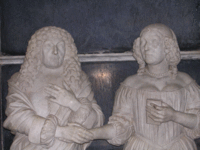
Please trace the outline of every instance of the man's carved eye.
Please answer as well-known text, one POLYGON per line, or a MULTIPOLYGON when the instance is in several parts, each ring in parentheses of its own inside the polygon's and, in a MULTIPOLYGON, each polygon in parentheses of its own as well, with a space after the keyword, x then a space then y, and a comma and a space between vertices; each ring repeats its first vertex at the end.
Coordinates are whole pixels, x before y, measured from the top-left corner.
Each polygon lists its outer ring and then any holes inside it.
POLYGON ((64 48, 64 46, 65 46, 63 41, 62 41, 58 43, 57 46, 59 48, 64 48))
POLYGON ((53 46, 54 45, 50 42, 48 41, 44 43, 44 46, 49 48, 53 46))
POLYGON ((52 47, 52 44, 49 43, 45 46, 49 47, 52 47))
POLYGON ((157 43, 157 40, 155 38, 152 43, 155 44, 157 43))

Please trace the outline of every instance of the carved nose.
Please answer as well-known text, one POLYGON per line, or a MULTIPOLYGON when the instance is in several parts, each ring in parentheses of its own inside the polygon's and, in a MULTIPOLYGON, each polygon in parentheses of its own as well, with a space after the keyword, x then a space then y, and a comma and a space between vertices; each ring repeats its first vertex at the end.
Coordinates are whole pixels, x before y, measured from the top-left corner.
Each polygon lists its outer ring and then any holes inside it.
POLYGON ((56 46, 54 46, 53 49, 53 54, 56 55, 58 54, 58 50, 56 46))

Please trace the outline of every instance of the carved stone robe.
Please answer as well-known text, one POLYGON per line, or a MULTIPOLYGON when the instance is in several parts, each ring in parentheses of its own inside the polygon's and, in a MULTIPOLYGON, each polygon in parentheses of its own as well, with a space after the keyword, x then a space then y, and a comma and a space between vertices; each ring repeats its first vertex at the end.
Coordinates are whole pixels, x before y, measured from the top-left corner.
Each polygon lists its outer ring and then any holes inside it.
POLYGON ((172 121, 164 123, 160 125, 154 125, 146 123, 146 105, 147 99, 159 99, 171 106, 178 111, 189 113, 197 114, 198 119, 199 118, 200 104, 200 90, 197 84, 193 81, 184 87, 178 89, 174 91, 152 91, 141 89, 137 89, 133 87, 129 86, 125 83, 122 83, 116 94, 114 107, 112 115, 109 120, 109 124, 113 124, 116 130, 116 137, 108 141, 112 144, 117 145, 125 144, 124 150, 195 150, 197 149, 195 144, 194 139, 200 136, 200 128, 199 119, 197 126, 192 130, 172 121))
MULTIPOLYGON (((81 106, 77 112, 73 112, 71 109, 43 99, 37 100, 37 92, 33 94, 36 98, 27 95, 26 92, 22 92, 14 83, 18 75, 15 75, 9 82, 9 92, 7 98, 7 104, 6 115, 8 116, 4 123, 4 127, 10 130, 15 134, 14 140, 10 149, 13 150, 57 150, 85 150, 89 145, 89 143, 84 144, 80 145, 81 144, 72 143, 68 141, 63 141, 64 139, 55 138, 55 130, 57 125, 62 126, 78 125, 79 124, 88 128, 98 127, 103 125, 103 115, 101 110, 94 99, 94 95, 91 89, 90 82, 89 82, 85 73, 81 71, 81 81, 79 81, 80 86, 74 92, 77 98, 81 103, 84 107, 81 106)), ((41 94, 43 89, 37 91, 41 94)))

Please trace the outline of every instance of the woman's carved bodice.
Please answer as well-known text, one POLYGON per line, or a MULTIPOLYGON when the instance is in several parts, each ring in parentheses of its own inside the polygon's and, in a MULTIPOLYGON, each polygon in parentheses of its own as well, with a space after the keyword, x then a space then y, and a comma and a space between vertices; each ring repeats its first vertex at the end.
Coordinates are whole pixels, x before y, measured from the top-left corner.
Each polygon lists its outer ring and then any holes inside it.
MULTIPOLYGON (((116 94, 114 107, 113 112, 113 116, 116 117, 122 116, 126 118, 131 121, 132 120, 132 132, 132 137, 130 137, 129 141, 125 147, 125 150, 131 150, 129 149, 140 150, 141 148, 139 145, 150 148, 148 150, 155 149, 156 146, 159 150, 164 148, 169 149, 176 141, 181 136, 186 134, 193 138, 199 135, 199 131, 196 130, 196 128, 192 130, 188 129, 181 125, 177 123, 171 121, 167 122, 157 125, 147 123, 146 107, 148 99, 154 100, 158 100, 167 104, 177 111, 189 113, 200 106, 199 98, 200 94, 198 86, 196 86, 195 82, 190 78, 183 81, 183 74, 179 72, 177 79, 173 80, 169 78, 164 79, 155 81, 155 80, 146 77, 140 76, 132 76, 126 79, 121 85, 116 94)), ((121 135, 118 129, 119 135, 114 138, 110 143, 117 144, 124 139, 129 136, 130 129, 126 127, 126 132, 121 135)), ((110 123, 114 123, 118 127, 119 121, 113 122, 111 116, 110 123)), ((175 149, 181 146, 177 142, 173 148, 175 149)), ((189 144, 182 149, 188 150, 191 145, 189 144)), ((184 142, 186 142, 188 138, 184 138, 184 142)))

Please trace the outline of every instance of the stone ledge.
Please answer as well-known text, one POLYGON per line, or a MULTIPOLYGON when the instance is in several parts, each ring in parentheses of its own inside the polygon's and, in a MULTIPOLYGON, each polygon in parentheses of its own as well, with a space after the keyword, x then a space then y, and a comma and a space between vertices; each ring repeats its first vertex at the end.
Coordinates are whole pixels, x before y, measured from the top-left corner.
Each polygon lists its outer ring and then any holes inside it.
MULTIPOLYGON (((118 53, 112 53, 94 54, 78 54, 78 55, 80 62, 111 62, 128 61, 135 61, 135 59, 132 55, 132 52, 128 51, 130 52, 118 53)), ((25 56, 0 56, 0 65, 20 64, 22 64, 25 56)), ((184 60, 199 60, 200 58, 200 50, 196 50, 194 51, 181 51, 181 59, 184 60)))

